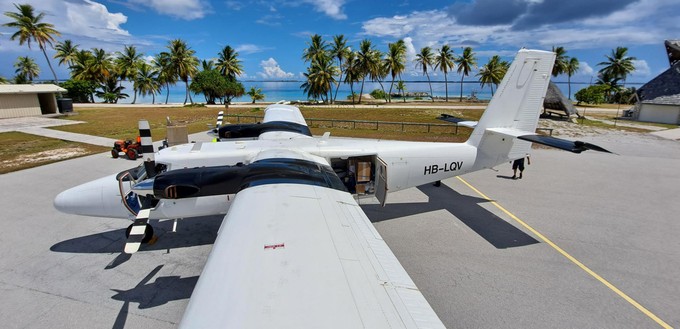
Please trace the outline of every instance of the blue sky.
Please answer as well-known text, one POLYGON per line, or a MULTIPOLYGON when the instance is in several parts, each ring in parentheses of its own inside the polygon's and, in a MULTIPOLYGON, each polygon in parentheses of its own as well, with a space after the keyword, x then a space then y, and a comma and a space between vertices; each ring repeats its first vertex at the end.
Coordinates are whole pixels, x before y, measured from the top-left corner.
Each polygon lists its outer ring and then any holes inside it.
MULTIPOLYGON (((169 40, 180 38, 186 41, 200 59, 212 59, 227 44, 236 49, 245 69, 244 80, 281 79, 298 79, 307 67, 300 57, 312 34, 319 34, 330 42, 334 35, 344 34, 354 50, 362 39, 369 39, 381 50, 386 51, 388 43, 404 38, 409 50, 409 61, 424 46, 436 48, 448 43, 458 55, 464 46, 471 46, 476 52, 480 66, 496 53, 510 60, 520 47, 549 50, 553 46, 565 46, 568 56, 579 58, 581 69, 572 81, 588 82, 596 76, 599 63, 617 46, 629 47, 629 55, 636 57, 637 71, 627 80, 644 83, 669 67, 662 41, 666 39, 680 39, 680 7, 677 0, 502 0, 430 1, 400 0, 393 1, 327 0, 262 1, 204 0, 68 0, 23 0, 46 14, 44 21, 51 23, 63 34, 58 40, 70 39, 82 48, 98 47, 113 52, 122 50, 123 45, 134 45, 142 52, 149 56, 162 52, 169 40)), ((0 26, 0 75, 8 79, 14 75, 13 64, 18 56, 31 56, 41 67, 40 79, 52 79, 44 60, 37 47, 32 50, 8 39, 14 31, 0 26)), ((420 80, 424 79, 409 62, 404 80, 420 80)), ((20 0, 0 0, 0 12, 15 11, 13 4, 20 0)), ((60 79, 68 78, 66 67, 56 67, 60 79)), ((7 23, 10 18, 1 15, 0 23, 7 23)), ((443 80, 443 74, 437 73, 432 79, 443 80)), ((461 78, 454 73, 449 75, 450 80, 461 78)), ((55 55, 50 48, 47 55, 55 55)), ((557 78, 566 82, 566 76, 557 78)))

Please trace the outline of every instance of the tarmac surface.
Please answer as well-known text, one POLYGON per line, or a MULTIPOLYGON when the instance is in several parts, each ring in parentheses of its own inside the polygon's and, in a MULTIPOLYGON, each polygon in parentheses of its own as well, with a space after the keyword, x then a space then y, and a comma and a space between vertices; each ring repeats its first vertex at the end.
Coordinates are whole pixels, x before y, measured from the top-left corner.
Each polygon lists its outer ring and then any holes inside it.
MULTIPOLYGON (((511 180, 510 164, 444 181, 441 187, 427 185, 391 194, 386 208, 367 203, 363 209, 448 328, 633 328, 680 327, 680 202, 676 201, 680 191, 680 142, 648 135, 621 133, 580 138, 607 148, 619 155, 586 152, 579 155, 561 151, 534 149, 522 180, 511 180)), ((181 220, 175 233, 170 220, 153 224, 160 241, 130 257, 121 256, 128 221, 61 214, 51 206, 54 197, 64 189, 138 165, 142 162, 110 158, 110 154, 99 154, 0 175, 2 217, 0 272, 0 322, 3 328, 176 328, 213 244, 222 217, 181 220)))

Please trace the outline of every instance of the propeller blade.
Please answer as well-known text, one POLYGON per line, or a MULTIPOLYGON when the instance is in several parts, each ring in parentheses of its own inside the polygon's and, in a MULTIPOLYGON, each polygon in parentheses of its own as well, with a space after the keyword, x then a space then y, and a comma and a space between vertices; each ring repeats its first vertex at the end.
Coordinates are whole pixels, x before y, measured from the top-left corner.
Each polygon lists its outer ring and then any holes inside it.
POLYGON ((216 129, 220 130, 219 129, 222 125, 223 123, 224 111, 219 111, 218 114, 216 124, 216 129))
POLYGON ((131 229, 129 237, 128 237, 125 245, 124 252, 128 254, 132 254, 138 251, 145 236, 146 227, 148 223, 149 218, 151 209, 146 208, 139 211, 131 229))
POLYGON ((155 169, 155 165, 154 150, 150 127, 149 122, 145 120, 139 120, 139 135, 141 140, 141 144, 142 152, 144 155, 145 161, 144 166, 147 173, 147 177, 151 178, 156 175, 155 169))

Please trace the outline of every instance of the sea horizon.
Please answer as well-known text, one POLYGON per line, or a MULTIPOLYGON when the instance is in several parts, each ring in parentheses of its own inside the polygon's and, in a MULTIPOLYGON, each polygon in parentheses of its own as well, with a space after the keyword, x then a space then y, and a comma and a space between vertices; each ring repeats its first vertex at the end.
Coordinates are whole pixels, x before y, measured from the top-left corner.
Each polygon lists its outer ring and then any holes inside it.
MULTIPOLYGON (((249 81, 240 81, 244 86, 246 92, 252 87, 261 88, 265 99, 258 102, 299 101, 308 101, 307 95, 300 86, 305 82, 296 80, 273 81, 269 80, 265 81, 247 80, 249 81)), ((488 85, 482 87, 478 81, 463 81, 463 97, 467 98, 473 95, 480 100, 490 100, 492 96, 491 89, 488 85)), ((184 103, 186 92, 183 82, 170 86, 169 90, 168 103, 184 103)), ((427 81, 405 81, 406 87, 406 93, 417 93, 421 92, 430 93, 430 87, 427 81)), ((460 96, 460 81, 448 81, 448 98, 457 100, 460 96)), ((432 81, 432 93, 435 97, 442 98, 446 97, 445 83, 441 81, 432 81)), ((337 100, 347 100, 351 93, 349 84, 340 84, 337 94, 337 100)), ((376 89, 382 89, 378 82, 365 82, 363 94, 367 94, 376 89)), ((579 82, 571 82, 572 97, 579 90, 592 84, 591 83, 579 82)), ((156 95, 155 104, 164 104, 166 100, 167 88, 162 88, 161 93, 156 95)), ((118 104, 131 104, 134 97, 130 87, 124 90, 130 97, 118 101, 118 104)), ((138 95, 135 104, 151 104, 153 99, 150 95, 142 97, 138 95)), ((566 97, 570 88, 566 82, 555 82, 566 97)), ((205 97, 201 94, 191 94, 194 103, 206 103, 205 97)), ((246 95, 232 99, 236 103, 252 102, 251 96, 246 95)), ((359 94, 362 84, 357 82, 354 86, 354 93, 359 94)), ((390 81, 382 82, 386 92, 389 92, 390 81)), ((396 83, 392 90, 392 94, 397 94, 396 83)), ((426 101, 430 97, 422 97, 426 101)), ((335 88, 332 93, 335 94, 335 88)))

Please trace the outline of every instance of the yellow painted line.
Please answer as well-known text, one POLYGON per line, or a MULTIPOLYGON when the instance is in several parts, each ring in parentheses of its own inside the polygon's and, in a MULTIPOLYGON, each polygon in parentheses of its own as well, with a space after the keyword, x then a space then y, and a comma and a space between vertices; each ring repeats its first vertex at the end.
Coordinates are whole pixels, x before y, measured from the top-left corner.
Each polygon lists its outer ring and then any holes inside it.
POLYGON ((527 229, 566 258, 603 284, 618 295, 654 321, 663 328, 672 329, 672 327, 620 290, 596 273, 558 246, 549 239, 520 219, 477 189, 460 177, 455 177, 483 198, 487 200, 496 207, 527 229))

